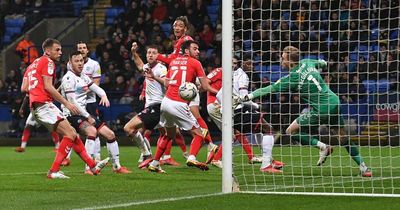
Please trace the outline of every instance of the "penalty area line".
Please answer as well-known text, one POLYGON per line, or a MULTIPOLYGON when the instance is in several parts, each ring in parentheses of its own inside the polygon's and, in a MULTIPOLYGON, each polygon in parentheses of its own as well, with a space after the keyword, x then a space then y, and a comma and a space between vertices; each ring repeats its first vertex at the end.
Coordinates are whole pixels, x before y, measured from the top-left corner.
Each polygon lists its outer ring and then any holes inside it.
POLYGON ((91 207, 79 208, 73 210, 86 210, 105 209, 123 207, 135 206, 139 205, 150 204, 165 202, 176 201, 182 200, 186 200, 198 198, 202 198, 206 197, 223 195, 226 194, 221 192, 221 193, 206 194, 200 195, 189 196, 170 198, 159 199, 153 200, 141 201, 135 202, 131 202, 113 205, 95 206, 91 207))

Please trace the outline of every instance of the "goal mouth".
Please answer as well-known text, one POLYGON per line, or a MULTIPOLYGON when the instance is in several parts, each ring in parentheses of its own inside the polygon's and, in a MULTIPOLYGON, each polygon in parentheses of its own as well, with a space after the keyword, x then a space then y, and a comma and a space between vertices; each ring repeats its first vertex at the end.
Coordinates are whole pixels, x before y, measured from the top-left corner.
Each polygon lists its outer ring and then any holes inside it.
MULTIPOLYGON (((400 128, 398 124, 400 117, 400 72, 400 54, 399 3, 383 1, 377 3, 367 0, 351 1, 342 1, 338 3, 329 1, 256 1, 252 2, 240 1, 231 2, 232 15, 223 15, 223 27, 229 25, 233 33, 230 45, 223 45, 223 55, 232 52, 239 62, 223 64, 223 68, 231 68, 236 65, 231 76, 223 78, 232 80, 232 92, 238 94, 235 89, 242 80, 236 78, 238 67, 248 76, 248 92, 253 94, 253 102, 261 107, 256 111, 262 114, 262 119, 274 127, 275 141, 266 140, 267 133, 260 129, 254 130, 255 125, 261 120, 257 114, 235 116, 235 110, 231 110, 234 116, 232 124, 226 126, 242 132, 247 139, 246 143, 236 139, 223 140, 225 144, 232 143, 232 161, 226 164, 232 164, 231 176, 223 175, 223 180, 230 180, 233 192, 249 193, 322 195, 380 196, 395 197, 400 196, 400 165, 399 160, 400 128), (271 163, 275 160, 283 162, 284 166, 278 169, 271 163), (298 58, 293 50, 286 51, 288 46, 292 46, 299 51, 298 58), (262 158, 261 163, 251 161, 252 156, 262 158)), ((224 109, 223 114, 233 116, 224 109)))

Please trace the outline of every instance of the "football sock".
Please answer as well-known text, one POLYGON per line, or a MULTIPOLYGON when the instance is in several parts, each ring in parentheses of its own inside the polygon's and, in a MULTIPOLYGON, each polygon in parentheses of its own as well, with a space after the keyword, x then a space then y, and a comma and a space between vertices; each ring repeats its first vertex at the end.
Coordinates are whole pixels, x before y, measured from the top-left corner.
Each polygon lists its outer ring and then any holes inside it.
POLYGON ((244 151, 245 151, 247 155, 249 160, 251 160, 253 157, 253 153, 251 145, 250 145, 248 140, 246 136, 242 134, 236 134, 235 137, 236 140, 241 143, 242 146, 244 151))
POLYGON ((206 123, 203 119, 203 118, 200 117, 196 119, 202 129, 204 129, 208 132, 204 135, 204 140, 207 144, 211 142, 212 142, 211 136, 210 135, 208 131, 208 127, 206 123))
POLYGON ((159 161, 165 150, 170 140, 171 142, 172 140, 168 138, 168 137, 164 135, 165 136, 160 136, 158 142, 157 141, 157 146, 156 153, 154 157, 154 160, 159 161))
POLYGON ((302 132, 291 135, 293 139, 294 140, 299 142, 303 145, 308 145, 315 146, 323 150, 326 145, 318 140, 317 138, 313 137, 312 138, 309 134, 302 132))
POLYGON ((121 167, 119 159, 119 150, 118 141, 117 143, 116 139, 114 139, 110 141, 107 141, 107 147, 109 154, 111 157, 113 166, 115 169, 119 169, 121 167))
POLYGON ((66 157, 68 159, 70 159, 71 153, 72 155, 72 150, 70 150, 66 157))
POLYGON ((194 156, 198 156, 197 155, 202 145, 203 139, 203 137, 195 134, 192 140, 192 142, 190 148, 189 154, 194 156))
POLYGON ((62 162, 70 151, 73 145, 74 144, 72 140, 67 137, 64 136, 62 140, 61 141, 59 148, 56 153, 55 160, 54 160, 50 170, 50 172, 58 172, 60 168, 60 166, 62 162))
MULTIPOLYGON (((143 140, 144 139, 145 146, 146 144, 147 149, 150 153, 151 156, 152 154, 150 142, 150 137, 149 139, 150 135, 149 135, 148 137, 144 136, 143 140)), ((150 133, 151 135, 151 132, 147 132, 150 133)), ((146 136, 146 133, 145 134, 146 136)))
POLYGON ((170 155, 172 147, 172 141, 169 141, 167 146, 164 152, 164 157, 166 155, 170 155))
POLYGON ((95 145, 94 158, 96 162, 102 161, 101 160, 101 145, 100 138, 97 136, 95 140, 95 145))
POLYGON ((364 162, 363 161, 358 149, 357 145, 348 138, 343 142, 341 142, 346 149, 348 153, 349 153, 351 157, 357 164, 358 165, 359 165, 364 162))
POLYGON ((223 148, 222 150, 222 144, 221 144, 218 149, 217 153, 214 155, 213 160, 221 160, 222 156, 222 152, 223 148))
POLYGON ((30 133, 30 128, 26 127, 25 127, 23 131, 23 134, 21 138, 21 147, 24 148, 26 147, 27 143, 28 139, 29 140, 31 132, 30 133))
POLYGON ((263 135, 262 146, 263 160, 261 165, 261 169, 262 168, 266 167, 270 165, 272 161, 272 151, 274 144, 274 139, 273 135, 263 135))
POLYGON ((54 143, 56 148, 58 148, 59 142, 59 136, 57 132, 56 131, 52 131, 51 133, 52 139, 54 143))
POLYGON ((182 152, 186 152, 187 150, 186 143, 185 143, 183 135, 181 133, 177 133, 175 139, 176 142, 179 147, 181 148, 182 152))
POLYGON ((73 147, 74 150, 78 155, 90 168, 94 168, 96 165, 95 161, 90 157, 86 151, 85 147, 82 141, 79 136, 77 136, 74 142, 73 147))
MULTIPOLYGON (((91 136, 87 136, 85 143, 85 148, 89 156, 93 158, 94 154, 95 146, 95 138, 97 137, 91 136)), ((88 165, 87 166, 86 164, 85 169, 90 169, 88 165)))
POLYGON ((136 132, 131 138, 137 145, 139 148, 142 154, 146 156, 151 155, 150 151, 149 151, 144 139, 141 133, 140 132, 136 132))

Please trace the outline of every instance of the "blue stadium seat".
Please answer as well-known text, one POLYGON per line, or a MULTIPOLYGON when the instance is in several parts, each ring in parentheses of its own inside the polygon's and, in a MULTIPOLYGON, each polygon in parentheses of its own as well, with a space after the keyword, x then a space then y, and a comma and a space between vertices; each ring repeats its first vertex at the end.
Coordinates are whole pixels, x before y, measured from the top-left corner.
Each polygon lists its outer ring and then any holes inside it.
POLYGON ((290 20, 290 12, 283 12, 282 15, 283 19, 286 20, 290 20))
POLYGON ((218 14, 208 14, 208 15, 213 26, 215 26, 218 18, 218 14))
POLYGON ((369 48, 368 50, 368 46, 364 45, 359 45, 358 47, 358 51, 363 52, 368 52, 369 48))
POLYGON ((279 65, 271 65, 269 69, 271 72, 276 72, 280 73, 281 71, 281 66, 279 65))
POLYGON ((5 19, 5 27, 23 27, 26 21, 25 18, 9 18, 5 19))
POLYGON ((399 31, 400 30, 396 29, 394 30, 390 33, 390 37, 388 37, 392 40, 395 40, 399 38, 399 31))
POLYGON ((377 45, 371 45, 370 48, 370 52, 378 52, 379 50, 379 46, 377 45))
POLYGON ((218 12, 219 6, 217 5, 210 5, 212 6, 207 6, 207 11, 209 15, 212 14, 217 14, 218 12))
POLYGON ((361 83, 363 83, 368 93, 376 93, 377 91, 377 85, 376 81, 372 80, 365 80, 361 83))
POLYGON ((377 89, 379 93, 389 92, 388 91, 390 87, 390 84, 388 80, 384 79, 380 79, 382 80, 378 80, 377 83, 377 89))
POLYGON ((251 50, 252 48, 252 41, 250 40, 244 40, 243 43, 244 50, 251 50))
POLYGON ((214 51, 214 49, 212 48, 208 49, 207 48, 206 55, 207 57, 211 57, 211 56, 214 51))
POLYGON ((11 42, 11 36, 7 35, 4 35, 3 39, 3 43, 6 44, 7 44, 11 42))
POLYGON ((359 60, 359 57, 358 53, 354 52, 352 53, 350 53, 349 58, 350 61, 353 62, 354 62, 359 60))
POLYGON ((164 23, 159 26, 161 26, 161 30, 164 32, 167 37, 170 35, 171 31, 171 24, 169 23, 164 23))

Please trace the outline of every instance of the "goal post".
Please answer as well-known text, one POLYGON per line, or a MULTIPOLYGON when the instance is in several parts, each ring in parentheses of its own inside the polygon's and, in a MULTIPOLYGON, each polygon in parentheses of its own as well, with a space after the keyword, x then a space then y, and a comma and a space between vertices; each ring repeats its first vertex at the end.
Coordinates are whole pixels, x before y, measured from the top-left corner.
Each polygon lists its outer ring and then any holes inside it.
MULTIPOLYGON (((373 1, 369 0, 339 1, 243 1, 223 0, 222 5, 222 24, 223 30, 222 51, 223 87, 232 87, 232 55, 239 55, 242 67, 246 58, 252 62, 251 72, 246 70, 250 80, 249 92, 276 82, 290 72, 282 67, 280 57, 283 49, 287 46, 294 46, 300 49, 300 59, 325 60, 328 66, 318 68, 322 79, 340 99, 340 113, 345 123, 347 140, 339 141, 335 132, 331 132, 332 128, 337 128, 340 123, 329 118, 330 125, 308 127, 307 133, 311 133, 309 145, 305 145, 301 136, 297 139, 292 135, 284 134, 287 128, 300 114, 312 111, 312 107, 303 101, 299 92, 274 93, 252 100, 261 106, 260 111, 265 113, 265 118, 275 129, 275 143, 272 153, 272 157, 285 163, 281 174, 260 172, 260 163, 250 164, 248 152, 241 144, 232 140, 233 127, 232 116, 233 110, 225 104, 232 104, 232 88, 223 88, 223 127, 222 131, 223 147, 223 164, 222 187, 223 194, 232 192, 233 184, 238 185, 239 192, 250 193, 276 194, 331 195, 356 196, 400 197, 400 84, 400 31, 399 27, 400 9, 398 1, 373 1), (333 147, 333 152, 326 160, 322 166, 317 166, 320 155, 321 144, 313 143, 312 138, 326 145, 333 147), (364 177, 359 174, 365 169, 364 164, 373 173, 372 177, 364 177)), ((245 133, 255 156, 262 157, 262 137, 255 133, 245 133)))
MULTIPOLYGON (((223 156, 222 182, 222 193, 228 193, 232 192, 233 182, 232 175, 233 177, 232 168, 232 136, 233 132, 232 111, 231 106, 227 106, 223 109, 222 118, 222 134, 223 156)), ((233 67, 231 66, 233 50, 232 45, 233 30, 232 27, 232 13, 233 9, 232 5, 232 0, 223 0, 222 3, 222 32, 223 36, 222 43, 222 48, 224 52, 222 54, 222 68, 226 70, 223 71, 223 76, 222 87, 232 87, 232 71, 228 71, 233 67)), ((223 88, 223 96, 232 96, 232 88, 223 88)), ((232 97, 223 97, 223 104, 232 104, 232 97)))

